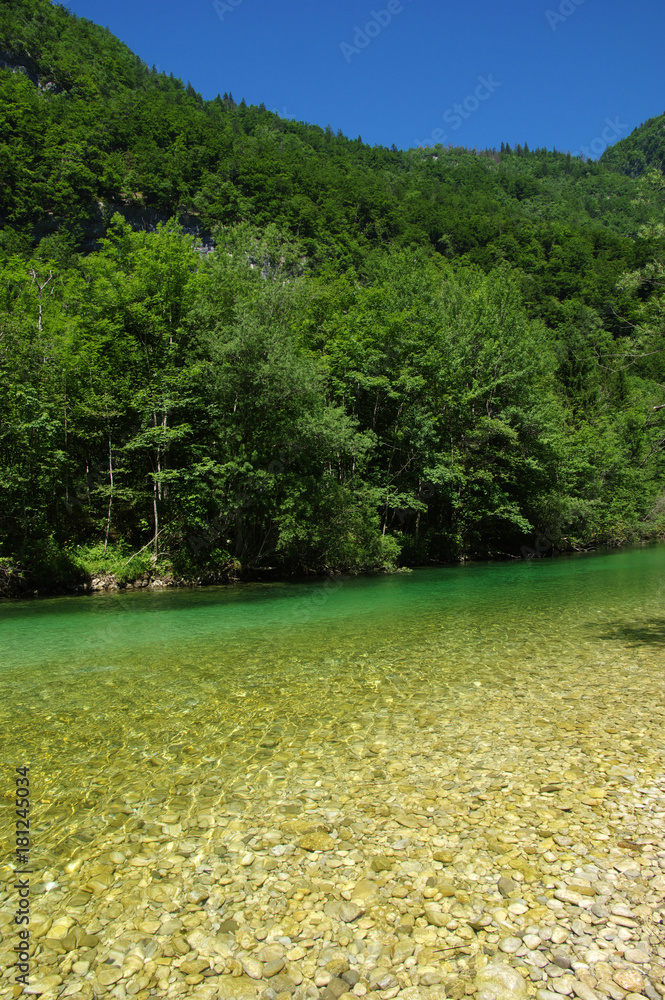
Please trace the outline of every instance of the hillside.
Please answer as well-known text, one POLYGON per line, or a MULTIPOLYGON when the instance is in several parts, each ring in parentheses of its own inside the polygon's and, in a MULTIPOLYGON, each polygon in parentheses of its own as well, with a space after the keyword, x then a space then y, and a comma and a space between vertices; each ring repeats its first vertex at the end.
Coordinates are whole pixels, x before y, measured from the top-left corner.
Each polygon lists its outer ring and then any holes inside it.
MULTIPOLYGON (((417 246, 450 258, 462 257, 487 269, 502 259, 532 275, 559 301, 581 291, 579 276, 572 279, 561 249, 575 229, 577 249, 573 266, 583 260, 589 273, 584 291, 593 307, 603 309, 620 272, 643 264, 651 252, 636 235, 649 216, 650 204, 636 203, 630 180, 597 164, 546 151, 475 152, 462 149, 396 150, 369 146, 315 126, 283 120, 262 108, 239 105, 228 94, 207 103, 184 83, 150 69, 107 31, 45 1, 13 0, 0 11, 0 49, 13 64, 27 71, 0 73, 0 177, 0 223, 17 233, 42 236, 63 226, 77 226, 86 246, 104 233, 114 210, 148 226, 178 215, 193 233, 209 234, 213 227, 247 221, 263 227, 273 222, 301 240, 312 262, 358 267, 372 247, 417 246), (543 257, 548 257, 547 275, 543 275, 543 257)), ((6 232, 5 245, 16 246, 6 232)))
POLYGON ((636 129, 627 137, 606 150, 601 159, 601 164, 633 178, 637 178, 652 168, 661 172, 665 172, 665 114, 650 119, 636 129))
MULTIPOLYGON (((659 172, 636 177, 627 152, 593 163, 548 150, 386 149, 278 116, 226 94, 205 102, 190 85, 149 68, 109 32, 43 0, 13 0, 0 8, 0 485, 5 489, 0 524, 6 578, 27 586, 73 585, 112 571, 118 581, 160 575, 206 579, 271 572, 355 571, 460 558, 528 554, 543 537, 549 550, 657 536, 663 527, 662 451, 663 318, 664 186, 659 172)), ((625 140, 655 163, 652 122, 625 140)))

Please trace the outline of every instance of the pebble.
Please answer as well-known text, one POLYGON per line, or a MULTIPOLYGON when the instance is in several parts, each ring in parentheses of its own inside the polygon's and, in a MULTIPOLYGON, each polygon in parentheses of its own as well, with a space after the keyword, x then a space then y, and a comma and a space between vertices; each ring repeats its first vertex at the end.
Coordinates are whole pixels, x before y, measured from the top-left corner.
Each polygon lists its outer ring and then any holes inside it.
POLYGON ((300 847, 309 852, 327 852, 335 849, 335 842, 332 837, 324 833, 318 832, 308 834, 300 840, 300 847))
POLYGON ((490 963, 478 972, 475 979, 476 1000, 526 1000, 527 996, 526 984, 520 973, 515 969, 503 963, 490 963))
POLYGON ((570 903, 576 906, 583 907, 589 907, 593 905, 593 900, 571 889, 559 889, 554 892, 554 898, 565 903, 570 903))
POLYGON ((424 910, 425 916, 429 923, 436 927, 446 927, 450 920, 449 914, 441 910, 439 906, 425 903, 424 910))
POLYGON ((629 992, 641 993, 644 983, 643 977, 636 969, 630 968, 621 968, 614 976, 614 982, 618 984, 621 988, 629 992))
POLYGON ((551 939, 554 944, 559 945, 567 941, 570 935, 568 930, 560 926, 555 926, 551 932, 551 939))
MULTIPOLYGON (((233 977, 229 976, 224 976, 223 981, 223 994, 224 1000, 255 1000, 258 994, 257 983, 248 977, 244 976, 233 977)), ((288 996, 290 1000, 290 992, 288 996)))
POLYGON ((647 964, 649 961, 649 955, 645 951, 634 948, 626 948, 624 952, 624 958, 629 962, 637 964, 647 964))
MULTIPOLYGON (((171 1000, 192 995, 201 1000, 376 1000, 561 1000, 665 1000, 665 946, 662 935, 665 894, 665 787, 660 770, 659 731, 636 694, 625 714, 610 690, 595 685, 597 669, 580 665, 579 683, 571 673, 547 689, 557 708, 543 730, 549 700, 526 679, 514 698, 516 680, 492 689, 491 711, 451 712, 449 698, 441 700, 424 728, 415 727, 416 713, 393 694, 400 676, 371 694, 371 712, 363 714, 364 696, 340 686, 302 732, 286 718, 267 719, 272 696, 249 709, 250 695, 239 704, 235 725, 257 728, 230 780, 219 761, 232 754, 231 744, 201 752, 193 728, 139 765, 120 744, 112 752, 123 764, 122 783, 110 767, 98 810, 102 823, 86 812, 86 836, 58 844, 43 843, 46 857, 30 926, 38 964, 29 995, 127 998, 171 1000), (339 724, 327 727, 333 709, 339 724)), ((213 742, 220 701, 211 681, 208 724, 204 712, 197 722, 213 742)), ((629 666, 639 650, 627 654, 623 677, 639 687, 645 675, 629 666)), ((347 677, 366 683, 363 662, 347 677)), ((2 910, 12 913, 11 897, 2 910)))
POLYGON ((502 952, 509 954, 513 954, 517 952, 522 945, 522 940, 518 938, 508 936, 510 937, 503 938, 499 943, 499 947, 502 952))
MULTIPOLYGON (((62 984, 63 980, 59 975, 55 974, 39 976, 32 979, 29 985, 22 991, 29 995, 46 996, 50 996, 55 997, 57 988, 62 984)), ((20 993, 15 993, 14 996, 20 996, 20 993)))
POLYGON ((567 996, 572 996, 575 982, 574 977, 565 975, 552 981, 552 988, 556 993, 567 996))
POLYGON ((586 984, 577 980, 573 981, 573 990, 576 996, 581 1000, 599 1000, 597 993, 586 984))
POLYGON ((345 901, 340 904, 339 911, 339 916, 342 921, 346 923, 350 923, 362 916, 365 911, 363 907, 352 901, 345 901))
POLYGON ((97 982, 102 986, 109 986, 115 984, 121 979, 123 974, 121 969, 109 966, 105 966, 97 970, 96 973, 97 982))
MULTIPOLYGON (((251 958, 243 958, 240 962, 245 973, 252 979, 258 980, 263 978, 265 967, 261 962, 251 958)), ((280 966, 275 971, 275 975, 283 966, 283 961, 280 966)), ((187 964, 191 965, 194 963, 189 963, 187 964)))
MULTIPOLYGON (((284 958, 278 958, 265 963, 265 964, 262 968, 262 975, 266 978, 270 978, 280 972, 284 967, 284 958)), ((259 961, 255 965, 260 966, 259 961)), ((252 978, 260 978, 258 975, 252 978)))
POLYGON ((336 1000, 344 994, 348 992, 349 986, 345 981, 337 977, 332 977, 323 992, 323 996, 327 998, 332 998, 336 1000))
POLYGON ((505 897, 507 897, 518 888, 519 884, 511 878, 506 876, 500 876, 498 883, 498 888, 500 893, 505 897))

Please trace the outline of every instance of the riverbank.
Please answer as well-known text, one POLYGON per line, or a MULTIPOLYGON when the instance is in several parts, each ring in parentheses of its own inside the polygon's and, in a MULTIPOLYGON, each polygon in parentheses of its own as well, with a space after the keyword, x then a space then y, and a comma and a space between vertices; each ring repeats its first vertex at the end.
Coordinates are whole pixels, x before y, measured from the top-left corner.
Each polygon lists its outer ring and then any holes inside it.
POLYGON ((60 596, 148 589, 187 588, 224 585, 242 582, 294 582, 349 575, 353 576, 382 573, 407 572, 412 569, 455 566, 461 563, 549 558, 561 555, 615 549, 637 544, 651 544, 664 541, 662 529, 641 525, 640 530, 610 540, 591 539, 585 542, 563 538, 555 543, 542 533, 521 548, 519 553, 498 552, 471 557, 462 555, 454 561, 438 563, 374 566, 363 569, 340 567, 290 573, 278 566, 265 568, 243 567, 238 560, 230 559, 216 567, 207 566, 199 572, 183 573, 176 570, 169 554, 156 555, 148 548, 128 557, 125 546, 109 546, 107 552, 101 544, 49 553, 41 570, 23 568, 15 559, 0 559, 0 600, 47 596, 60 596))

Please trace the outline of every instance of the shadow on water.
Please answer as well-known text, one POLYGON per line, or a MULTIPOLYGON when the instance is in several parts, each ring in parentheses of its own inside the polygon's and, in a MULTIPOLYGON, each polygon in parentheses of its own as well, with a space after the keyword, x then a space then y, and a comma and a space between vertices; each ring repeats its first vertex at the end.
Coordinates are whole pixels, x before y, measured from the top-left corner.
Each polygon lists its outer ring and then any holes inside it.
POLYGON ((603 640, 620 640, 636 646, 641 645, 665 646, 665 617, 654 617, 635 624, 618 624, 609 631, 604 631, 598 637, 603 640))

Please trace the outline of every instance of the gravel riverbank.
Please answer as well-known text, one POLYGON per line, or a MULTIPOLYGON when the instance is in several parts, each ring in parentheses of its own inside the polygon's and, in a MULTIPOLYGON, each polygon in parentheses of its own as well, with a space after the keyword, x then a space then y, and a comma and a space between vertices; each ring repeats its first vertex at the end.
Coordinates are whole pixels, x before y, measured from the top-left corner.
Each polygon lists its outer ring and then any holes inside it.
MULTIPOLYGON (((595 768, 581 768, 579 733, 562 717, 559 740, 549 741, 536 725, 528 729, 494 731, 490 717, 481 733, 451 719, 444 740, 436 717, 423 709, 417 717, 418 729, 401 729, 368 743, 355 722, 327 762, 318 747, 300 755, 288 795, 265 780, 227 794, 214 773, 198 784, 182 773, 166 802, 142 801, 136 791, 120 795, 123 805, 115 824, 69 862, 46 872, 32 914, 35 977, 26 993, 46 997, 171 997, 351 1000, 436 1000, 477 995, 481 1000, 532 997, 536 1000, 665 997, 665 783, 658 771, 659 752, 605 722, 595 734, 595 768)), ((268 738, 263 745, 275 775, 295 762, 268 738)), ((12 946, 12 895, 4 901, 3 947, 12 946)), ((3 986, 8 986, 12 970, 6 954, 3 986)))

